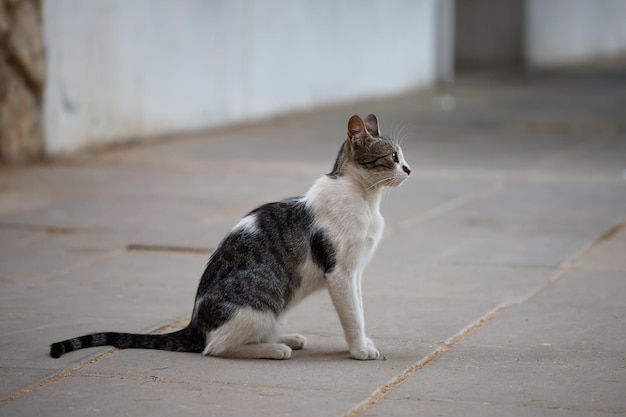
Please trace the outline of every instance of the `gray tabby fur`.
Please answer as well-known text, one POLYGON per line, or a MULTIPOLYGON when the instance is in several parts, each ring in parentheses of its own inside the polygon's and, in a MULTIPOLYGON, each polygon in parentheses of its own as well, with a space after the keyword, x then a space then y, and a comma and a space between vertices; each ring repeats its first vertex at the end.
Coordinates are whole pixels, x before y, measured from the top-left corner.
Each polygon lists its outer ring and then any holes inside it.
POLYGON ((332 171, 318 179, 305 195, 263 205, 244 216, 219 245, 209 260, 199 284, 190 324, 184 329, 168 334, 154 335, 107 332, 87 335, 51 344, 50 356, 57 358, 67 352, 88 347, 109 345, 121 348, 141 348, 193 352, 222 357, 288 359, 294 349, 303 349, 307 343, 305 337, 297 334, 280 334, 280 324, 287 311, 312 292, 327 288, 340 319, 351 356, 363 360, 379 358, 379 353, 365 332, 361 289, 362 273, 382 236, 384 222, 379 210, 383 186, 399 186, 411 173, 398 144, 380 135, 377 118, 370 114, 364 121, 355 115, 348 122, 348 137, 340 148, 332 171))

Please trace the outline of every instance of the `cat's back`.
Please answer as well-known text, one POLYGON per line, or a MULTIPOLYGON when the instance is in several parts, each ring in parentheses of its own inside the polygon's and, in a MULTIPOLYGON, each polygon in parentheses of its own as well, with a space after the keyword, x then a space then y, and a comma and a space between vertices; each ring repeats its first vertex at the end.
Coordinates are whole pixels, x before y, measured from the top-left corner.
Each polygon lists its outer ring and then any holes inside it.
POLYGON ((201 291, 206 291, 208 286, 217 287, 220 292, 235 286, 248 286, 257 284, 256 280, 262 277, 266 280, 270 277, 276 281, 272 285, 288 286, 289 282, 299 280, 295 273, 308 256, 313 222, 313 214, 301 197, 294 197, 275 202, 264 204, 245 215, 222 240, 209 260, 201 281, 201 291))
POLYGON ((313 214, 301 197, 294 197, 275 202, 264 204, 245 215, 222 241, 210 261, 231 264, 238 270, 248 269, 254 264, 258 265, 277 262, 286 263, 296 263, 301 262, 306 253, 313 223, 313 214))
POLYGON ((217 328, 237 308, 246 306, 261 311, 273 311, 278 316, 295 300, 317 288, 324 271, 323 261, 332 262, 330 256, 315 256, 314 252, 327 254, 316 228, 313 213, 301 196, 262 205, 244 216, 222 241, 210 259, 200 282, 196 299, 196 310, 194 315, 203 315, 206 328, 217 328))

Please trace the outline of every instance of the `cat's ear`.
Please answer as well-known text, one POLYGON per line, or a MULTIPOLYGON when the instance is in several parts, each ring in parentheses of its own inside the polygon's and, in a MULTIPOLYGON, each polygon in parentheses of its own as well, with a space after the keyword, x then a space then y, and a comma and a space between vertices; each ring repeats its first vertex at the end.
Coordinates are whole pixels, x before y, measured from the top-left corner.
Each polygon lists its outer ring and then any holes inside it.
POLYGON ((378 120, 374 114, 370 114, 366 117, 365 121, 365 125, 367 130, 369 134, 375 137, 379 137, 380 136, 380 132, 378 124, 378 120))
POLYGON ((362 119, 357 115, 353 115, 350 119, 348 123, 348 136, 351 143, 354 147, 358 147, 364 145, 370 136, 368 133, 364 123, 362 119))

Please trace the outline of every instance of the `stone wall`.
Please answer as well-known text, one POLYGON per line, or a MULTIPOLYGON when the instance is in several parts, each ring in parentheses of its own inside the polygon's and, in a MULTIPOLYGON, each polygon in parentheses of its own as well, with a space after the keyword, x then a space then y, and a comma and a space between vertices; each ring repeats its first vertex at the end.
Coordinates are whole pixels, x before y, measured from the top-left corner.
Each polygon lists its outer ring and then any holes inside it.
POLYGON ((43 155, 42 99, 45 82, 45 61, 41 6, 41 0, 0 0, 0 161, 20 162, 36 159, 43 155))

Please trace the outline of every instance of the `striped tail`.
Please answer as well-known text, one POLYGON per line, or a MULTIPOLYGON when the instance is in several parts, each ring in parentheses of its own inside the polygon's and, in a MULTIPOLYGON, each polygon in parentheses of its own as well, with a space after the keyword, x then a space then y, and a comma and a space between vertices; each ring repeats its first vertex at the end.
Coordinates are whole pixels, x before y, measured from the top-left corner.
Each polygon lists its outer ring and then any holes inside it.
POLYGON ((53 358, 58 358, 66 353, 80 349, 101 346, 112 346, 121 349, 133 348, 188 352, 195 352, 199 353, 203 351, 205 343, 204 338, 198 330, 188 327, 175 332, 159 335, 110 332, 105 332, 86 335, 54 343, 50 347, 50 356, 53 358))

